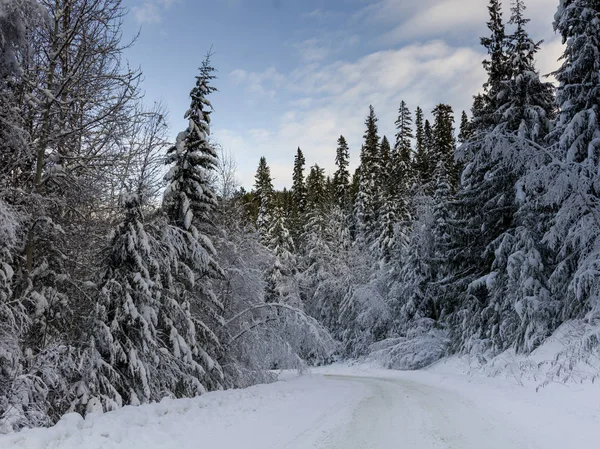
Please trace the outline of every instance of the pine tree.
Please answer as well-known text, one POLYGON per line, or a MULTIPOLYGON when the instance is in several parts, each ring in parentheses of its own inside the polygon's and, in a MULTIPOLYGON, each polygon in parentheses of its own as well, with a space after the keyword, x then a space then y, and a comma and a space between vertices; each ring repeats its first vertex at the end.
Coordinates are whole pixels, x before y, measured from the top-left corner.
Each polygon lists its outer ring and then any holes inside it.
POLYGON ((296 273, 296 260, 294 254, 294 243, 287 226, 284 212, 282 206, 275 206, 273 210, 273 217, 267 234, 266 245, 273 253, 274 259, 271 267, 266 274, 265 302, 270 303, 281 303, 291 305, 297 308, 301 306, 300 298, 295 277, 296 273))
POLYGON ((376 236, 377 218, 377 213, 379 209, 380 191, 379 177, 381 172, 380 156, 379 151, 379 140, 377 122, 378 120, 372 106, 370 106, 370 111, 365 123, 366 129, 364 136, 365 140, 361 152, 360 177, 358 181, 358 190, 356 199, 354 212, 356 225, 356 237, 361 244, 370 244, 376 236))
MULTIPOLYGON (((453 204, 456 225, 452 229, 454 273, 464 273, 453 280, 454 295, 460 298, 461 343, 464 349, 502 351, 518 340, 522 345, 517 350, 533 347, 532 341, 540 342, 541 335, 533 336, 528 329, 543 329, 538 323, 525 322, 533 315, 519 313, 525 303, 523 295, 534 291, 525 287, 528 281, 519 276, 528 276, 530 280, 529 285, 543 285, 545 276, 543 265, 533 261, 529 267, 523 264, 521 273, 515 272, 514 261, 522 257, 525 250, 531 255, 544 253, 541 243, 533 240, 537 232, 527 232, 527 226, 534 222, 532 214, 541 220, 543 215, 528 204, 517 201, 518 196, 525 200, 522 189, 523 177, 545 158, 545 153, 538 148, 548 129, 548 121, 553 113, 551 86, 541 82, 533 64, 538 46, 526 35, 522 1, 516 1, 511 20, 517 27, 516 34, 503 37, 504 46, 511 49, 511 57, 503 60, 503 82, 493 79, 491 70, 487 86, 495 85, 494 111, 488 110, 495 121, 486 129, 478 128, 477 141, 467 141, 461 148, 462 159, 470 161, 463 175, 463 184, 453 204), (516 335, 525 331, 529 336, 516 335), (467 247, 470 255, 464 254, 467 247)), ((547 295, 538 287, 540 311, 549 305, 547 295)), ((491 103, 484 98, 484 106, 488 109, 491 103)))
POLYGON ((463 111, 461 116, 460 131, 458 137, 458 143, 462 145, 466 142, 473 136, 473 132, 472 125, 465 111, 463 111))
POLYGON ((488 8, 490 19, 487 23, 488 28, 491 32, 491 36, 481 38, 481 45, 488 51, 489 59, 484 60, 483 65, 489 77, 484 85, 484 92, 481 97, 482 101, 477 110, 478 114, 473 117, 473 124, 476 130, 488 130, 498 122, 498 106, 499 94, 503 84, 510 76, 510 71, 508 67, 508 58, 506 44, 506 31, 503 19, 500 0, 490 0, 488 8))
POLYGON ((294 204, 300 214, 304 213, 306 205, 306 189, 304 176, 305 158, 300 148, 298 148, 294 161, 293 180, 292 193, 294 204))
POLYGON ((299 147, 294 159, 293 176, 293 183, 290 195, 291 202, 290 207, 286 209, 288 211, 290 232, 297 248, 301 246, 301 235, 305 219, 306 205, 306 198, 307 194, 304 175, 305 159, 303 153, 299 147))
POLYGON ((435 154, 434 156, 435 149, 433 131, 429 120, 425 120, 423 131, 423 141, 421 153, 417 152, 415 161, 422 187, 425 186, 427 191, 432 179, 435 160, 435 154))
POLYGON ((415 156, 413 164, 414 169, 417 179, 422 186, 425 182, 425 179, 427 171, 427 161, 425 139, 425 135, 423 111, 420 107, 417 107, 415 115, 415 138, 416 142, 415 149, 415 156))
POLYGON ((157 244, 146 231, 141 211, 139 197, 133 193, 123 196, 124 220, 116 228, 106 249, 104 270, 100 277, 100 291, 90 337, 91 341, 88 359, 90 365, 85 384, 88 391, 81 402, 92 411, 99 403, 105 411, 129 404, 136 405, 160 399, 164 379, 160 372, 161 365, 167 364, 171 361, 161 353, 157 333, 157 312, 161 298, 160 263, 157 259, 157 244))
POLYGON ((375 243, 375 248, 377 251, 377 255, 380 260, 388 261, 391 255, 395 242, 395 238, 397 219, 400 207, 398 203, 400 199, 400 189, 397 183, 395 161, 396 151, 392 151, 390 144, 386 136, 381 140, 380 151, 381 174, 379 180, 381 186, 380 191, 378 217, 378 234, 375 243))
POLYGON ((196 85, 190 93, 191 105, 185 116, 189 123, 188 129, 179 134, 176 145, 170 148, 167 153, 166 164, 171 165, 171 169, 165 177, 167 188, 164 195, 164 207, 168 216, 172 218, 175 225, 186 231, 190 230, 194 219, 204 220, 213 211, 217 204, 217 195, 210 186, 209 173, 217 167, 217 153, 209 141, 211 105, 206 97, 217 90, 209 83, 215 78, 213 74, 214 70, 210 63, 210 55, 207 55, 200 69, 200 75, 196 77, 196 85))
POLYGON ((273 200, 274 192, 270 170, 265 157, 261 157, 255 178, 254 192, 255 198, 258 203, 258 210, 257 227, 263 238, 271 225, 273 200))
POLYGON ((324 169, 315 164, 311 168, 306 180, 307 192, 307 211, 311 214, 316 212, 321 213, 327 204, 327 197, 326 178, 324 173, 324 169))
POLYGON ((165 178, 167 185, 164 196, 163 206, 168 226, 162 227, 162 238, 168 262, 167 272, 163 266, 163 283, 167 289, 158 312, 158 327, 161 332, 169 336, 161 342, 180 364, 181 376, 177 394, 184 397, 192 396, 206 390, 221 388, 224 382, 222 370, 215 360, 221 357, 222 349, 217 337, 222 322, 223 306, 217 299, 210 285, 211 279, 222 277, 222 271, 215 260, 216 254, 209 236, 201 233, 199 227, 208 224, 217 205, 217 196, 211 183, 210 173, 217 168, 217 152, 209 141, 212 106, 207 97, 217 89, 210 84, 215 77, 208 53, 202 64, 195 86, 190 93, 191 103, 185 117, 189 123, 188 129, 179 134, 176 145, 168 150, 166 163, 172 165, 165 178))
POLYGON ((535 42, 529 36, 526 27, 530 20, 524 17, 525 7, 523 0, 515 0, 511 10, 511 18, 509 23, 516 27, 515 32, 507 38, 507 48, 510 56, 507 62, 511 77, 501 86, 498 112, 501 116, 502 127, 508 132, 516 132, 519 138, 541 141, 545 138, 550 129, 550 123, 554 116, 554 89, 552 84, 542 82, 539 73, 535 67, 535 58, 542 42, 535 42))
MULTIPOLYGON (((433 154, 432 160, 436 165, 437 171, 437 165, 441 160, 446 166, 446 172, 450 175, 451 184, 455 189, 458 184, 459 175, 457 166, 455 164, 455 159, 456 141, 454 135, 454 118, 451 106, 443 104, 439 104, 432 112, 434 116, 434 123, 432 131, 433 137, 433 154)), ((437 181, 434 177, 434 181, 437 185, 437 181)))
POLYGON ((335 163, 337 167, 333 180, 333 186, 335 194, 336 203, 344 210, 348 208, 350 201, 350 173, 348 168, 349 166, 349 148, 344 136, 340 136, 338 140, 338 147, 337 147, 335 163))

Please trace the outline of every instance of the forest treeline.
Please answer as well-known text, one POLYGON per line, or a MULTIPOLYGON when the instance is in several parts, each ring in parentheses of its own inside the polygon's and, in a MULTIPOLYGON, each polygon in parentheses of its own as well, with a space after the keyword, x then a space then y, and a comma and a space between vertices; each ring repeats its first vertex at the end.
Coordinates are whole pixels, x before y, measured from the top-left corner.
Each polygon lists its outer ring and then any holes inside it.
POLYGON ((596 0, 561 0, 554 25, 567 44, 555 87, 534 68, 540 44, 528 35, 524 0, 514 0, 505 24, 499 0, 490 0, 489 37, 485 37, 487 82, 457 126, 451 105, 438 104, 427 121, 423 110, 400 103, 395 139, 379 136, 375 109, 369 110, 358 170, 350 174, 349 147, 342 135, 337 141, 336 172, 329 178, 317 164, 309 168, 299 148, 294 159, 292 188, 280 192, 274 189, 267 161, 261 157, 253 191, 246 192, 235 183, 235 162, 210 139, 211 95, 217 88, 209 53, 190 87, 190 108, 184 113, 189 126, 170 144, 163 106, 144 106, 140 72, 127 66, 123 52, 135 42, 122 42, 122 25, 126 11, 119 0, 0 0, 0 431, 52 424, 68 411, 87 413, 251 384, 271 379, 270 369, 328 362, 335 356, 351 358, 374 354, 392 368, 419 368, 452 353, 468 353, 485 360, 504 351, 532 352, 565 321, 577 319, 589 325, 573 358, 597 352, 599 300, 600 164, 600 3, 596 0))

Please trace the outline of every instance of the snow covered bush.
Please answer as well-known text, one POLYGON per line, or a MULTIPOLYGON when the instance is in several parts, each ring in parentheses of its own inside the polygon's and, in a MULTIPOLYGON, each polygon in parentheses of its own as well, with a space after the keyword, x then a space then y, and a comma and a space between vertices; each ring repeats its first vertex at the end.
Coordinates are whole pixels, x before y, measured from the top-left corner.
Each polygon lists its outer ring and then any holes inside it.
POLYGON ((366 359, 388 369, 405 370, 417 370, 428 366, 439 360, 448 354, 449 343, 448 332, 437 326, 434 320, 427 318, 423 318, 413 322, 411 327, 406 336, 391 338, 372 344, 369 348, 369 354, 366 359))

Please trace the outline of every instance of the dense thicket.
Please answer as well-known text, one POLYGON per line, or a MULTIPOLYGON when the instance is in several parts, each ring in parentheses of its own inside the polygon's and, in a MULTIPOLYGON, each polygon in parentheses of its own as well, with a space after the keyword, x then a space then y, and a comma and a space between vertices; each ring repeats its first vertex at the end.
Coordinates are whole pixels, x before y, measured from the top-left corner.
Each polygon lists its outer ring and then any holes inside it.
MULTIPOLYGON (((419 106, 413 116, 405 102, 400 102, 394 144, 380 134, 374 107, 369 107, 358 166, 351 182, 348 170, 349 151, 344 137, 340 137, 335 158, 338 169, 333 175, 332 192, 316 205, 308 202, 303 214, 304 226, 311 231, 295 247, 304 306, 342 342, 342 351, 349 357, 371 354, 393 367, 408 368, 420 367, 448 353, 470 353, 485 361, 504 351, 530 353, 567 319, 584 319, 588 329, 577 348, 582 359, 597 351, 598 269, 599 200, 597 183, 600 127, 597 118, 600 87, 598 76, 598 42, 599 5, 591 0, 561 0, 554 28, 563 35, 566 46, 562 67, 555 73, 559 89, 544 81, 534 65, 541 43, 530 38, 524 0, 512 0, 509 18, 505 21, 500 1, 489 0, 489 35, 480 40, 489 55, 482 64, 488 75, 480 93, 474 97, 471 118, 464 111, 456 124, 451 105, 438 104, 427 119, 419 106)), ((312 172, 306 182, 327 191, 324 174, 315 179, 312 172)))

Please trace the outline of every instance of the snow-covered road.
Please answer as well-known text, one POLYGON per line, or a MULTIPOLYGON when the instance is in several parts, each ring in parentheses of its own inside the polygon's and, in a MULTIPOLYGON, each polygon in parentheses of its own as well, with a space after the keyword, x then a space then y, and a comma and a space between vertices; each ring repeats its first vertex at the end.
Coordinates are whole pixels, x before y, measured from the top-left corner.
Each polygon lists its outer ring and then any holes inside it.
POLYGON ((332 376, 328 378, 336 382, 354 382, 366 387, 367 395, 354 407, 351 422, 341 428, 338 434, 322 445, 310 446, 300 444, 292 447, 296 449, 311 447, 339 449, 393 449, 406 448, 449 449, 453 448, 470 449, 506 449, 535 448, 542 447, 527 439, 525 429, 516 427, 501 417, 493 415, 480 404, 476 404, 449 390, 404 379, 393 379, 372 377, 332 376))
POLYGON ((561 390, 538 393, 531 389, 502 383, 497 385, 467 382, 464 376, 446 376, 424 372, 403 373, 369 369, 340 367, 323 369, 314 374, 241 390, 211 393, 195 399, 166 400, 158 404, 125 408, 116 412, 86 417, 85 421, 77 415, 68 415, 52 429, 37 429, 0 437, 0 448, 31 449, 200 449, 217 447, 225 449, 513 449, 596 448, 600 432, 600 398, 598 387, 590 385, 584 389, 561 386, 561 390))

